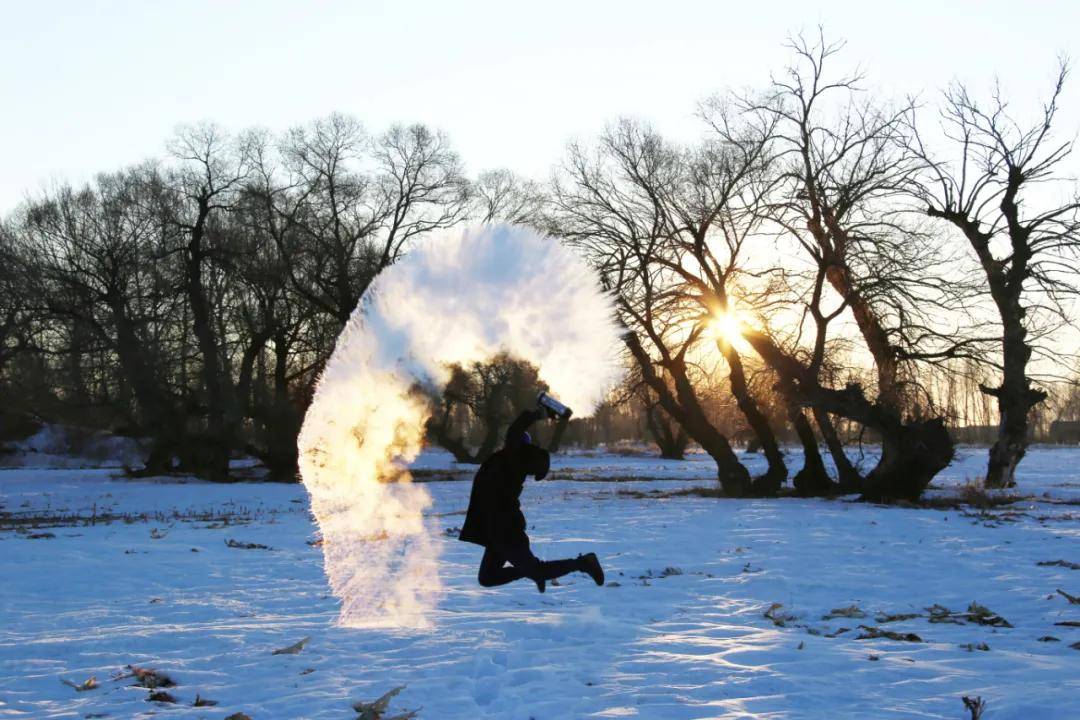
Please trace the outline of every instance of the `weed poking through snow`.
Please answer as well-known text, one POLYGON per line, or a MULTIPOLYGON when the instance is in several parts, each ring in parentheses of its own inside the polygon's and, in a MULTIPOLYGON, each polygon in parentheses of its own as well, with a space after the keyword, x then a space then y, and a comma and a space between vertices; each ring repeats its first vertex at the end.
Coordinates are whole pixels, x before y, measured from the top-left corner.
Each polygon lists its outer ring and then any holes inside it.
POLYGON ((391 716, 386 716, 390 701, 407 687, 403 685, 389 691, 373 702, 369 703, 358 701, 353 704, 353 708, 358 714, 357 720, 410 720, 417 717, 418 710, 407 711, 391 716))
POLYGON ((986 707, 986 702, 979 696, 973 697, 963 696, 962 700, 965 707, 970 713, 970 720, 981 720, 984 711, 986 707))
POLYGON ((1059 588, 1055 591, 1064 597, 1071 605, 1080 604, 1080 597, 1072 595, 1059 588))
POLYGON ((99 687, 99 685, 94 676, 88 677, 88 679, 81 683, 77 684, 67 679, 61 678, 62 683, 74 689, 78 692, 82 692, 95 689, 99 687))

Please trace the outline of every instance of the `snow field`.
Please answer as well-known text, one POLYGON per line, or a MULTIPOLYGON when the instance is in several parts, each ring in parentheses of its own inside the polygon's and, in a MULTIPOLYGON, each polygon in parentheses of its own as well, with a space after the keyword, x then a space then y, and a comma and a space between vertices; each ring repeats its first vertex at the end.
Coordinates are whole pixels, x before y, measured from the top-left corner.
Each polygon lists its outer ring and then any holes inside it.
MULTIPOLYGON (((733 500, 653 495, 712 483, 709 463, 698 455, 683 463, 607 455, 570 455, 555 463, 554 481, 527 485, 523 498, 536 553, 551 559, 594 549, 603 560, 611 586, 597 589, 584 575, 573 575, 541 596, 528 581, 489 591, 474 582, 481 549, 446 537, 440 562, 444 592, 427 631, 363 630, 336 627, 337 604, 328 591, 305 494, 301 486, 114 480, 115 470, 11 469, 0 476, 0 690, 0 718, 164 717, 223 718, 240 711, 254 718, 351 718, 353 700, 372 700, 398 684, 408 686, 390 705, 394 712, 420 708, 419 718, 966 718, 961 695, 980 695, 989 703, 984 719, 1080 718, 1080 628, 1054 624, 1080 621, 1080 609, 1055 590, 1080 595, 1080 571, 1046 561, 1080 562, 1080 451, 1036 448, 1022 465, 1020 493, 1033 499, 985 510, 881 507, 838 500, 733 500), (175 704, 147 702, 148 690, 109 678, 129 664, 158 669, 176 681, 175 704), (1014 627, 930 621, 929 606, 964 612, 975 601, 1014 627), (101 518, 95 522, 13 530, 10 517, 67 515, 101 518), (917 635, 923 642, 858 637, 872 630, 917 635), (80 693, 60 681, 82 682, 94 675, 100 686, 80 693), (306 637, 311 639, 297 654, 271 654, 306 637), (880 622, 880 614, 917 614, 904 621, 880 622), (219 705, 193 708, 196 694, 219 705), (228 540, 270 548, 228 547, 228 540), (614 482, 602 478, 662 478, 614 482)), ((426 482, 434 500, 430 522, 450 533, 460 524, 469 489, 468 482, 426 482)), ((983 450, 964 450, 931 494, 944 495, 982 470, 983 450)), ((425 453, 415 465, 432 478, 455 469, 443 454, 425 453)))

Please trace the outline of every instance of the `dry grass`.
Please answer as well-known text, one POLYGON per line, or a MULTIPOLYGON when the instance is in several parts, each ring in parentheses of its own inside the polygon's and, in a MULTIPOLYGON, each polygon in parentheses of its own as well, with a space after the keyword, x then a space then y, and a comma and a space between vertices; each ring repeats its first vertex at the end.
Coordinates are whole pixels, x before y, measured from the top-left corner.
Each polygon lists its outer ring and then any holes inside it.
POLYGON ((273 508, 255 511, 242 508, 232 509, 226 512, 216 511, 161 511, 133 513, 98 512, 95 507, 90 513, 71 513, 34 510, 23 512, 12 512, 0 511, 0 532, 10 531, 47 537, 49 533, 31 533, 42 528, 75 527, 118 524, 189 522, 203 522, 211 529, 241 525, 248 525, 265 516, 271 516, 286 512, 273 508))
POLYGON ((844 617, 854 619, 866 618, 866 613, 856 605, 852 605, 847 607, 837 608, 832 609, 829 613, 823 616, 822 620, 830 620, 839 617, 844 617))
POLYGON ((114 676, 112 680, 117 681, 129 678, 135 678, 136 681, 133 685, 149 689, 154 689, 175 687, 176 683, 166 674, 151 668, 147 668, 131 665, 126 666, 127 672, 121 672, 114 676))
POLYGON ((243 542, 230 538, 225 540, 226 547, 237 549, 249 549, 272 550, 273 548, 264 544, 249 542, 243 542))
POLYGON ((855 638, 858 640, 869 639, 886 638, 896 641, 920 643, 925 642, 920 636, 914 633, 901 633, 888 630, 884 630, 875 626, 860 625, 859 627, 863 632, 855 638))
POLYGON ((965 708, 970 712, 970 720, 981 720, 984 711, 986 707, 986 702, 979 696, 973 697, 964 696, 962 698, 965 708))

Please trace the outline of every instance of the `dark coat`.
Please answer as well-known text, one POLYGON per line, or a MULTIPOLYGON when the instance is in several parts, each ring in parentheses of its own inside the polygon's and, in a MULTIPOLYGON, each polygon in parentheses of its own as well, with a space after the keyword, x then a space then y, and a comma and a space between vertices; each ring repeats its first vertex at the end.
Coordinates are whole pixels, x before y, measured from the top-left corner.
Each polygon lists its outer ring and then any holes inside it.
POLYGON ((541 478, 546 474, 549 459, 547 451, 525 442, 523 438, 526 429, 542 415, 536 412, 525 412, 508 428, 506 444, 481 465, 474 479, 466 518, 459 535, 460 540, 486 546, 527 544, 526 524, 519 500, 527 474, 532 474, 541 478))

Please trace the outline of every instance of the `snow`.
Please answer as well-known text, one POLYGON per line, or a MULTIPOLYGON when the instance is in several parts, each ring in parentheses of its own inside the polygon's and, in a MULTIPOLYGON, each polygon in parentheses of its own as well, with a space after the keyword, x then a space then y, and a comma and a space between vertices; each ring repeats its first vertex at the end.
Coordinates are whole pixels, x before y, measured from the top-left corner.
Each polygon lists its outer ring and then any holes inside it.
MULTIPOLYGON (((444 591, 430 629, 403 631, 336 627, 338 604, 329 594, 306 494, 299 485, 124 480, 112 469, 10 469, 1 471, 0 566, 0 718, 165 717, 220 718, 242 711, 253 718, 349 718, 353 700, 371 701, 399 684, 407 687, 390 705, 395 712, 420 708, 419 718, 964 718, 961 695, 981 695, 988 703, 985 720, 1080 717, 1080 628, 1054 624, 1080 620, 1080 609, 1055 590, 1080 595, 1080 572, 1041 561, 1080 562, 1080 450, 1037 448, 1022 463, 1018 493, 1030 499, 984 511, 885 507, 840 500, 729 500, 691 496, 649 497, 681 488, 713 485, 711 464, 701 455, 680 463, 647 457, 580 453, 558 458, 550 481, 527 485, 524 503, 536 552, 551 559, 596 550, 615 586, 598 588, 583 575, 571 575, 541 596, 529 581, 487 590, 474 581, 481 548, 446 539, 440 564, 444 591), (148 691, 110 678, 130 664, 154 668, 174 678, 176 705, 147 702, 148 691), (964 612, 975 601, 1014 626, 930 623, 925 609, 935 604, 964 612), (95 520, 14 531, 10 517, 77 515, 95 520), (918 636, 926 642, 858 638, 860 624, 918 636), (832 610, 854 605, 867 617, 821 619, 832 610), (80 693, 60 681, 82 682, 94 675, 100 687, 80 693), (919 613, 919 617, 885 624, 874 619, 877 614, 919 613), (306 637, 311 639, 298 654, 271 654, 306 637), (227 540, 268 545, 269 549, 229 548, 227 540), (219 702, 215 707, 191 707, 196 695, 219 702), (963 649, 983 642, 989 651, 963 649)), ((434 499, 433 520, 447 530, 460 525, 470 484, 437 478, 469 476, 444 454, 425 452, 414 465, 434 499)), ((964 448, 930 494, 943 497, 982 472, 985 450, 964 448)))
POLYGON ((121 468, 125 466, 137 467, 141 465, 146 452, 142 443, 135 439, 115 435, 105 432, 57 424, 43 424, 39 431, 20 441, 8 443, 0 448, 0 467, 73 468, 108 467, 121 468))

